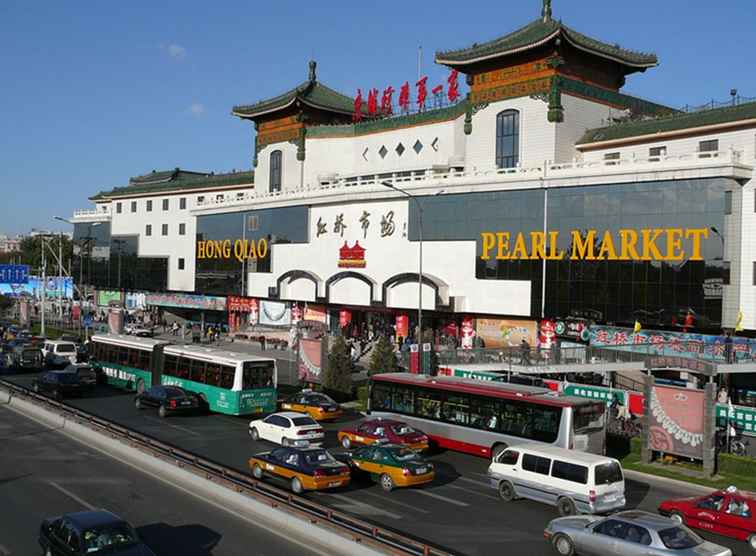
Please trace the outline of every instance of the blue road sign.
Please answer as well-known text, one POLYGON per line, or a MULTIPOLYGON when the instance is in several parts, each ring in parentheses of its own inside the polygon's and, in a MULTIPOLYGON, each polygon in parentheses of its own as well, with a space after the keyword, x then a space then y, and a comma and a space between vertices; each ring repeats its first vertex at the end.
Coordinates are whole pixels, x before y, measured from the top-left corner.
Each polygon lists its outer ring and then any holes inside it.
POLYGON ((27 284, 29 280, 29 265, 22 265, 0 264, 0 284, 27 284))
POLYGON ((83 324, 85 328, 91 328, 93 324, 93 319, 92 315, 85 315, 83 319, 83 324))

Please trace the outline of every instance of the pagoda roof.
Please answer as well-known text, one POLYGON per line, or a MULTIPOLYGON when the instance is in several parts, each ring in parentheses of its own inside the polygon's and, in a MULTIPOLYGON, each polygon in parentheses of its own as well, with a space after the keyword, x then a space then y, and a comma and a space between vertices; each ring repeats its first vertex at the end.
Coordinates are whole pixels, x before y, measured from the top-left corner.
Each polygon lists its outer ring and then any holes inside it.
POLYGON ((121 197, 150 194, 161 194, 176 191, 219 188, 254 183, 254 171, 242 171, 220 174, 208 174, 183 177, 169 181, 145 183, 134 183, 130 179, 130 185, 100 192, 89 199, 95 201, 121 197))
POLYGON ((605 127, 588 130, 577 143, 578 148, 594 143, 601 143, 609 141, 618 141, 673 132, 693 131, 698 128, 738 123, 747 120, 754 120, 752 125, 756 126, 756 102, 749 102, 738 105, 692 112, 679 112, 659 118, 634 120, 615 124, 605 127))
POLYGON ((579 49, 594 55, 614 61, 627 67, 630 72, 640 70, 658 65, 657 55, 650 53, 643 53, 625 49, 616 44, 611 44, 592 38, 573 30, 558 20, 546 15, 513 32, 498 38, 480 44, 476 43, 467 48, 436 53, 436 63, 457 67, 527 51, 539 47, 559 38, 579 49))
POLYGON ((317 81, 315 70, 315 62, 311 60, 309 78, 298 86, 277 96, 248 105, 233 106, 232 114, 242 118, 251 119, 278 111, 293 105, 298 102, 311 107, 323 110, 347 115, 351 115, 354 110, 354 100, 349 97, 330 88, 317 81))
POLYGON ((202 177, 210 175, 210 172, 198 172, 185 170, 177 167, 172 170, 165 170, 161 171, 153 170, 149 173, 138 176, 132 177, 129 180, 129 184, 140 185, 163 183, 183 178, 202 177))

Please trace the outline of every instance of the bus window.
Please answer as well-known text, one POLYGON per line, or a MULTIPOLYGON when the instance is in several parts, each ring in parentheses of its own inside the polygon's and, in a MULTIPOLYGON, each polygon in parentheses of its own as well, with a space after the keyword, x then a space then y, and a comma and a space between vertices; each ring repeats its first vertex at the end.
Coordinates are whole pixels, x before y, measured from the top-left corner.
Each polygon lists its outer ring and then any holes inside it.
POLYGON ((454 394, 449 394, 442 405, 442 420, 456 424, 467 425, 469 416, 469 399, 467 396, 454 394))
POLYGON ((498 429, 500 423, 499 410, 499 405, 498 400, 481 398, 473 396, 470 401, 470 426, 484 430, 490 430, 494 431, 498 429))
POLYGON ((142 369, 147 370, 151 369, 151 352, 146 351, 142 350, 138 350, 139 356, 139 364, 138 368, 142 369))
POLYGON ((190 380, 201 383, 205 383, 205 368, 206 364, 204 361, 194 360, 190 360, 190 380))
POLYGON ((437 420, 441 418, 441 402, 443 398, 443 394, 440 392, 432 390, 428 390, 423 392, 419 392, 415 400, 415 414, 421 417, 437 420))
POLYGON ((122 365, 128 366, 129 362, 129 349, 125 347, 118 347, 118 363, 122 365))
POLYGON ((173 376, 177 376, 176 372, 176 368, 178 360, 178 357, 166 354, 164 357, 164 361, 163 374, 173 376))
POLYGON ((190 360, 185 357, 176 357, 176 366, 175 375, 177 378, 181 378, 187 380, 191 380, 190 364, 190 360))
POLYGON ((391 388, 387 385, 378 383, 374 383, 371 388, 371 401, 370 406, 371 410, 392 410, 391 397, 391 388))
POLYGON ((217 363, 212 362, 208 362, 206 368, 205 383, 211 386, 216 386, 220 385, 221 377, 221 365, 217 363))
POLYGON ((127 348, 127 358, 129 366, 135 368, 140 368, 140 350, 132 348, 127 348))
POLYGON ((245 362, 243 365, 243 390, 271 387, 274 386, 274 362, 245 362))
POLYGON ((399 413, 412 414, 414 406, 414 390, 405 386, 397 385, 393 388, 392 403, 393 410, 399 413))
POLYGON ((232 389, 234 384, 235 370, 233 367, 226 366, 222 366, 221 369, 220 387, 226 389, 232 389))

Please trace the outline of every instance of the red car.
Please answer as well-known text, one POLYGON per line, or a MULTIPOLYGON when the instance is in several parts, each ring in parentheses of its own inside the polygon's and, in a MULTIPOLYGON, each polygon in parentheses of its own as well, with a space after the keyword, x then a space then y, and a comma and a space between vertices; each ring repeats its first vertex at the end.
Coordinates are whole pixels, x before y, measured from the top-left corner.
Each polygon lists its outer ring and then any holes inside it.
POLYGON ((426 435, 413 429, 404 422, 384 419, 371 419, 362 421, 352 427, 345 428, 338 432, 338 439, 344 448, 348 449, 354 445, 368 445, 376 443, 387 443, 403 445, 417 451, 428 450, 429 440, 426 435))
POLYGON ((756 510, 756 493, 738 490, 733 486, 725 490, 717 491, 705 496, 668 500, 661 503, 658 509, 659 513, 692 527, 709 531, 725 536, 748 542, 751 548, 756 550, 756 518, 753 514, 756 510))

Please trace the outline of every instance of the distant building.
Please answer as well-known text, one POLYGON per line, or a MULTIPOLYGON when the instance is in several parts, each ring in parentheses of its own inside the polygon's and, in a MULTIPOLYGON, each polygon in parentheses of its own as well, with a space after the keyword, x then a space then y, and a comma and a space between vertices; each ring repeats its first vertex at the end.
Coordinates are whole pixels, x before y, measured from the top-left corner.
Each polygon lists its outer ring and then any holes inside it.
POLYGON ((5 235, 0 235, 0 253, 12 253, 20 251, 20 244, 23 236, 12 237, 5 235))

